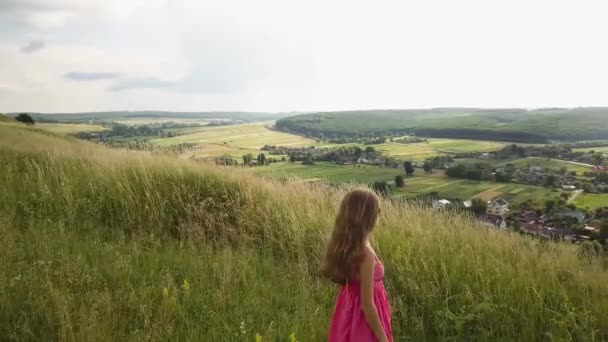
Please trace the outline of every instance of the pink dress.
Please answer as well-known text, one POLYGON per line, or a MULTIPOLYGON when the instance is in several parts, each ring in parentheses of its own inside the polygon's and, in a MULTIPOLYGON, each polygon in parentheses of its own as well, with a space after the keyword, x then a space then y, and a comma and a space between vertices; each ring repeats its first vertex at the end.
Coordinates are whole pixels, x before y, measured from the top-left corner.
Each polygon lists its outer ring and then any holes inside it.
MULTIPOLYGON (((360 285, 360 279, 353 279, 346 285, 342 286, 337 298, 329 332, 328 342, 367 342, 378 341, 367 321, 364 313, 361 308, 360 285)), ((392 341, 391 318, 390 308, 386 291, 383 283, 384 271, 384 267, 380 260, 376 257, 374 273, 374 301, 380 320, 382 326, 389 340, 392 341)))

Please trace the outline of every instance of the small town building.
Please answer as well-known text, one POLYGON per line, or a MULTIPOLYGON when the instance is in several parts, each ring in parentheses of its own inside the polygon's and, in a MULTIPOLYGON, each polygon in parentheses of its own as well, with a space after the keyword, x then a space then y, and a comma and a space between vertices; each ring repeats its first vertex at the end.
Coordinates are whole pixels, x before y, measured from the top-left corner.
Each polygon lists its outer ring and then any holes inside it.
POLYGON ((505 200, 501 198, 499 198, 488 202, 487 211, 485 212, 489 215, 494 215, 504 217, 508 214, 509 210, 509 203, 505 200))

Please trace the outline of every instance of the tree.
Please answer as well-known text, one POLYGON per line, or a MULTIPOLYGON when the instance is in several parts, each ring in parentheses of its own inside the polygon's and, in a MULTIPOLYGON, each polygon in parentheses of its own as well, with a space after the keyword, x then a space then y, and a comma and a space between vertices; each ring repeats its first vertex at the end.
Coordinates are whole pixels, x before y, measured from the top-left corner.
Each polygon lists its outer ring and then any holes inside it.
POLYGON ((561 198, 567 201, 570 197, 570 194, 565 192, 562 192, 560 195, 561 198))
POLYGON ((424 171, 427 173, 433 173, 433 171, 431 163, 427 161, 426 160, 423 166, 424 171))
POLYGON ((556 204, 554 200, 549 200, 545 201, 545 206, 546 212, 550 212, 551 211, 555 208, 555 204, 556 204))
POLYGON ((249 154, 243 155, 242 160, 243 158, 243 165, 248 166, 250 165, 252 160, 253 160, 253 156, 250 152, 249 154))
POLYGON ((372 184, 372 189, 377 193, 380 195, 385 196, 390 192, 390 187, 386 181, 377 181, 372 184))
POLYGON ((408 176, 410 176, 414 174, 415 170, 411 161, 405 161, 403 165, 405 171, 408 176))
POLYGON ((371 146, 367 146, 365 149, 365 153, 372 154, 370 153, 375 153, 375 148, 371 146))
POLYGON ((296 157, 295 154, 290 154, 289 157, 289 162, 293 162, 292 163, 296 161, 296 157))
POLYGON ((481 179, 481 175, 482 175, 480 170, 470 170, 466 172, 466 178, 471 181, 480 181, 481 179))
POLYGON ((545 185, 548 186, 553 186, 555 184, 556 180, 556 179, 555 175, 551 174, 550 175, 549 174, 545 180, 545 185))
POLYGON ((24 113, 21 113, 14 119, 20 122, 24 123, 28 125, 34 125, 35 123, 34 119, 28 114, 24 113))
POLYGON ((600 226, 599 235, 599 241, 606 247, 608 247, 608 221, 603 221, 600 226))
POLYGON ((259 165, 265 165, 267 164, 267 160, 264 153, 260 153, 257 157, 258 166, 259 165))
POLYGON ((484 201, 478 198, 474 198, 472 201, 471 210, 473 213, 479 216, 485 214, 487 210, 487 203, 484 201))
POLYGON ((403 187, 405 183, 404 182, 403 176, 399 175, 398 174, 395 178, 395 185, 398 187, 403 187))

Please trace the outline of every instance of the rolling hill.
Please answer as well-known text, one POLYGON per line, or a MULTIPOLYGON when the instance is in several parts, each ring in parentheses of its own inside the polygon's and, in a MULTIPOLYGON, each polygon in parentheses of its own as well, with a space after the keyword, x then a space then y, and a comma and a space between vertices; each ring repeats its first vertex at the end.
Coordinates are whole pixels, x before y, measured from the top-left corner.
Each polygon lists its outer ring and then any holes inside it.
POLYGON ((445 108, 443 109, 415 110, 378 110, 339 112, 326 112, 297 115, 278 120, 276 125, 278 129, 316 137, 333 137, 367 135, 413 133, 422 136, 444 138, 458 138, 538 143, 554 141, 600 140, 608 138, 608 108, 584 108, 564 109, 554 108, 533 110, 513 109, 491 109, 445 108))
MULTIPOLYGON (((45 113, 25 112, 32 116, 36 121, 59 122, 110 121, 125 119, 145 118, 204 119, 225 119, 245 121, 275 120, 290 114, 258 112, 221 111, 207 112, 183 112, 161 111, 113 111, 111 112, 92 112, 70 113, 45 113)), ((20 113, 10 113, 9 115, 15 116, 20 113)))
MULTIPOLYGON (((277 182, 261 179, 240 168, 220 168, 160 155, 111 149, 23 125, 0 123, 0 260, 0 335, 11 340, 164 340, 231 341, 255 340, 257 334, 264 341, 287 340, 290 335, 305 341, 325 340, 337 287, 318 276, 319 262, 339 201, 347 189, 297 182, 277 182)), ((485 229, 469 216, 446 212, 439 212, 401 201, 384 200, 380 225, 374 234, 374 244, 386 267, 385 282, 392 305, 395 340, 433 341, 558 340, 597 341, 608 340, 608 276, 605 258, 569 244, 543 243, 517 234, 485 229)))

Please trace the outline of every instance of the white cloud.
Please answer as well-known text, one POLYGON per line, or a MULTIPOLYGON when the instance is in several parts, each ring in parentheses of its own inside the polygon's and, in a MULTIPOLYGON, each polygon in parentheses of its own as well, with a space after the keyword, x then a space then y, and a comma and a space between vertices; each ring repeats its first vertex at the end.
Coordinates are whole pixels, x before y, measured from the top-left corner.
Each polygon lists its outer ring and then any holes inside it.
POLYGON ((516 0, 505 2, 481 0, 443 1, 319 1, 291 2, 274 0, 205 2, 190 0, 165 1, 101 0, 1 0, 0 7, 0 50, 3 60, 0 69, 5 87, 0 98, 0 111, 29 109, 44 111, 70 111, 100 109, 145 108, 192 110, 230 109, 255 110, 295 110, 453 106, 557 106, 608 105, 602 90, 608 75, 608 48, 603 42, 608 23, 603 17, 607 7, 602 1, 516 0), (16 55, 23 42, 36 39, 49 43, 42 54, 16 55), (84 75, 122 74, 120 78, 102 77, 93 82, 75 82, 62 76, 76 71, 84 75))

